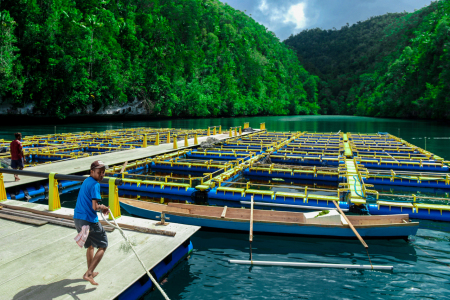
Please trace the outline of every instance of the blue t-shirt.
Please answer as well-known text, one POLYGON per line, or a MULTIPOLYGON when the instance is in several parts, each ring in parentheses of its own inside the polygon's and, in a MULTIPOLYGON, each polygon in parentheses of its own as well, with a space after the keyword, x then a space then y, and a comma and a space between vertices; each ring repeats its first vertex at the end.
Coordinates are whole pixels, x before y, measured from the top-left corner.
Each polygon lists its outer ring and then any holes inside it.
POLYGON ((96 223, 98 222, 98 217, 97 212, 93 210, 92 205, 92 200, 96 200, 101 201, 100 186, 99 182, 98 182, 92 177, 88 177, 83 183, 80 189, 78 196, 73 219, 80 219, 85 220, 89 222, 96 223))

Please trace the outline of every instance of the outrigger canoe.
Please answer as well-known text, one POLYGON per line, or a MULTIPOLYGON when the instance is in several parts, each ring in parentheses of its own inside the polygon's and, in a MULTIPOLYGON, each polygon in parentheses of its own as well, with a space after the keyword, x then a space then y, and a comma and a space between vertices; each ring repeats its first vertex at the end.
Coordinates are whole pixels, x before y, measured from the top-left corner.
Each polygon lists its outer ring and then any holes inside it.
MULTIPOLYGON (((155 220, 159 220, 164 212, 166 221, 171 222, 199 226, 212 229, 249 232, 250 209, 233 208, 175 203, 163 204, 120 198, 121 207, 134 216, 155 220)), ((337 211, 333 210, 323 216, 317 216, 319 212, 308 213, 262 210, 255 210, 253 212, 253 231, 258 233, 271 234, 280 234, 325 237, 348 238, 355 238, 355 235, 345 220, 337 211)), ((411 235, 416 235, 419 226, 419 222, 410 222, 408 214, 394 215, 359 216, 347 215, 349 220, 363 238, 392 239, 406 239, 411 235)))

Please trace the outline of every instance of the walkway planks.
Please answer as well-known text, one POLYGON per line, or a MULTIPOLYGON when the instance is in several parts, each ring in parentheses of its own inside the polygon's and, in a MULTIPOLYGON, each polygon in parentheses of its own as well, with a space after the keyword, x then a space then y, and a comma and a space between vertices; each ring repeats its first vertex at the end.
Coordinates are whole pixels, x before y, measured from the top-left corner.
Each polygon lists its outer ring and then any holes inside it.
MULTIPOLYGON (((49 164, 44 164, 34 167, 26 168, 26 171, 45 172, 45 173, 56 172, 63 174, 73 174, 88 171, 92 162, 96 160, 101 160, 106 164, 111 165, 122 164, 127 161, 142 159, 174 151, 172 143, 167 143, 156 146, 150 146, 146 148, 139 148, 88 157, 84 158, 69 160, 61 162, 56 162, 49 164)), ((9 188, 23 185, 44 180, 42 178, 32 177, 20 176, 21 180, 15 183, 13 174, 4 174, 5 188, 9 188)), ((224 140, 229 138, 229 134, 209 136, 219 139, 217 140, 224 140)), ((200 143, 208 138, 207 136, 198 138, 198 142, 200 143)), ((191 148, 194 144, 194 139, 189 139, 188 142, 191 148)), ((177 150, 182 150, 188 147, 180 147, 182 142, 178 141, 179 146, 177 150)), ((244 133, 241 135, 245 135, 249 133, 244 133)))
MULTIPOLYGON (((0 268, 5 276, 0 277, 0 299, 113 299, 119 295, 129 286, 145 274, 140 264, 131 250, 125 250, 123 238, 117 230, 108 234, 109 245, 104 257, 96 270, 100 274, 95 278, 100 285, 96 287, 83 280, 82 277, 87 268, 86 263, 85 249, 80 249, 74 240, 77 231, 70 228, 48 224, 38 227, 31 225, 0 219, 0 268)), ((177 232, 175 237, 148 234, 132 231, 125 231, 133 242, 139 255, 150 270, 197 231, 200 227, 171 223, 163 229, 177 232)), ((123 223, 156 228, 155 221, 123 216, 118 220, 123 223)), ((48 206, 12 200, 7 200, 5 204, 21 206, 46 211, 48 206)), ((63 208, 53 213, 58 214, 73 214, 73 209, 63 208)))

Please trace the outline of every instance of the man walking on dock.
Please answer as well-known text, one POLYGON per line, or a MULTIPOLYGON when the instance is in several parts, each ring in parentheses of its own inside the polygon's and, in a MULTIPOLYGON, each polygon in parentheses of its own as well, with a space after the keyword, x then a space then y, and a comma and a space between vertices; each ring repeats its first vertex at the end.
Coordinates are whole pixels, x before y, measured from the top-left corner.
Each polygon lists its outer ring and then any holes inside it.
POLYGON ((76 205, 74 212, 74 220, 77 231, 80 233, 84 226, 89 226, 89 233, 83 246, 87 249, 86 253, 88 269, 82 278, 94 285, 99 285, 93 278, 99 274, 98 272, 93 272, 101 260, 105 252, 108 245, 108 239, 105 231, 98 219, 97 211, 101 211, 106 216, 109 212, 109 208, 105 205, 98 203, 101 202, 100 186, 99 182, 103 180, 107 166, 101 161, 97 160, 91 164, 90 175, 83 183, 79 192, 76 205), (98 248, 98 249, 94 257, 94 247, 98 248))
MULTIPOLYGON (((16 132, 18 133, 15 133, 15 140, 11 142, 10 146, 11 162, 11 167, 12 169, 16 169, 23 170, 24 166, 23 158, 24 158, 22 145, 21 140, 22 136, 20 132, 16 132)), ((14 174, 15 180, 15 181, 19 181, 20 179, 17 174, 14 174)))

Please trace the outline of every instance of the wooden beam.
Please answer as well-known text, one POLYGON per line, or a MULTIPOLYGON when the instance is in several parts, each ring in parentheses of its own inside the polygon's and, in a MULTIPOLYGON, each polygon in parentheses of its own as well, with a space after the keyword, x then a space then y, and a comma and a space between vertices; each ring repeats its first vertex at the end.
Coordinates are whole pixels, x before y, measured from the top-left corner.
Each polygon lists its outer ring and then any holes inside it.
POLYGON ((28 224, 40 226, 44 225, 48 223, 47 221, 44 221, 26 218, 18 216, 10 215, 2 213, 0 213, 0 218, 12 221, 14 221, 28 224))
MULTIPOLYGON (((51 224, 68 227, 72 228, 76 228, 76 227, 73 221, 64 219, 58 219, 57 217, 43 216, 35 215, 31 213, 14 211, 9 209, 3 209, 2 212, 3 213, 12 217, 21 217, 26 218, 29 220, 34 220, 40 222, 45 222, 51 224)), ((104 226, 105 231, 111 232, 114 231, 114 228, 110 226, 104 226)))
MULTIPOLYGON (((73 220, 73 216, 46 212, 24 207, 2 204, 3 207, 8 208, 15 210, 24 211, 30 212, 34 214, 41 215, 70 220, 73 220)), ((177 232, 156 229, 152 229, 144 227, 118 223, 119 226, 124 229, 133 230, 146 233, 156 234, 170 236, 175 236, 177 232)), ((104 221, 98 221, 104 226, 109 225, 104 221)))

